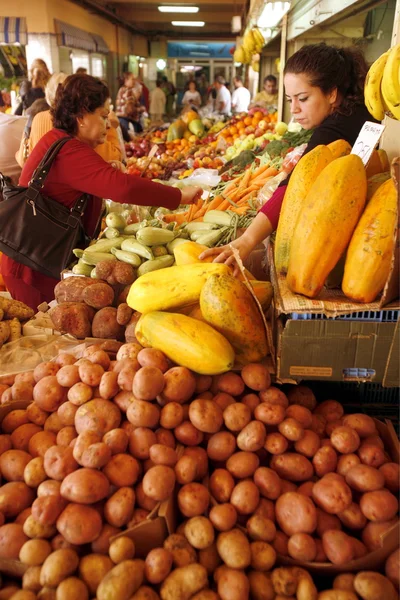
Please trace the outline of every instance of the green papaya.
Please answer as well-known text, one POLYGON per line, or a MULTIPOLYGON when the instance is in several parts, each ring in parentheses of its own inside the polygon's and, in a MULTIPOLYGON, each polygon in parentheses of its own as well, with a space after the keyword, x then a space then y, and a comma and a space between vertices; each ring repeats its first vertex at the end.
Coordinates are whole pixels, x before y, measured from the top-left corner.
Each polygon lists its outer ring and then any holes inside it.
POLYGON ((188 127, 191 133, 197 136, 197 137, 201 137, 204 133, 205 129, 203 124, 201 120, 199 119, 194 119, 189 123, 188 127))

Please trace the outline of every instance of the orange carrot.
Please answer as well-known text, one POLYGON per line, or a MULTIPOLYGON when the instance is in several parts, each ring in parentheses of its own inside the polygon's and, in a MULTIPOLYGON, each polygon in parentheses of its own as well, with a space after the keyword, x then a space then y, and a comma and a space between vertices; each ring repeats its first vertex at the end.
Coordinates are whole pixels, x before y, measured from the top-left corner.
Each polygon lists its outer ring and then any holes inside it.
POLYGON ((219 205, 218 210, 220 210, 224 211, 232 207, 229 201, 230 200, 225 200, 219 205))
POLYGON ((251 192, 255 191, 259 189, 259 186, 252 184, 251 186, 241 191, 237 196, 236 200, 238 201, 243 197, 247 195, 251 192))
POLYGON ((216 209, 220 204, 223 200, 223 198, 221 195, 217 195, 211 201, 206 204, 206 212, 208 212, 210 210, 216 209))
POLYGON ((276 176, 279 172, 276 168, 272 167, 269 167, 268 169, 264 171, 261 175, 256 178, 253 179, 251 183, 254 184, 261 182, 265 182, 265 180, 271 177, 276 176))
POLYGON ((203 217, 206 212, 206 206, 204 206, 197 210, 193 217, 192 221, 196 220, 200 217, 203 217))
POLYGON ((269 169, 269 164, 264 164, 266 165, 261 166, 254 170, 254 171, 252 174, 252 179, 255 179, 267 170, 269 169))
POLYGON ((249 183, 252 173, 250 168, 248 168, 243 177, 241 181, 238 189, 241 190, 245 189, 248 187, 249 183))

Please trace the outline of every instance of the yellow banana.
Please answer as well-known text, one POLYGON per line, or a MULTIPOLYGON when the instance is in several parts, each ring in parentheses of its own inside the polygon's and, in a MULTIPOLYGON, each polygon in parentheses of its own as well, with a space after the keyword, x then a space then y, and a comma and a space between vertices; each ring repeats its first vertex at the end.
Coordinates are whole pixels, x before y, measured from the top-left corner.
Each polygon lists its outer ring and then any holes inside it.
POLYGON ((399 76, 400 54, 400 44, 398 44, 389 51, 389 55, 383 71, 382 82, 381 87, 384 100, 387 106, 395 116, 400 113, 400 83, 399 76))
POLYGON ((256 40, 261 47, 262 47, 265 45, 265 41, 263 36, 261 32, 258 28, 253 28, 253 35, 254 35, 256 40))
POLYGON ((385 109, 381 93, 381 85, 383 72, 388 56, 389 52, 386 52, 379 57, 371 66, 368 72, 365 83, 364 93, 365 103, 369 111, 375 119, 380 120, 384 119, 385 109))

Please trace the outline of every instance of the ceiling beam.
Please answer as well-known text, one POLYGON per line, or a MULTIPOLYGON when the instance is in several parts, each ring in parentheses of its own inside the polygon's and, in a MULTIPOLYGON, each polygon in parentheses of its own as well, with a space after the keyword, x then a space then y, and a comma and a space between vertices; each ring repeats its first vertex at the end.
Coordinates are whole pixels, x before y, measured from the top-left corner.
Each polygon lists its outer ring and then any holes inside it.
POLYGON ((195 15, 179 14, 169 14, 161 13, 155 14, 154 10, 142 10, 138 11, 130 10, 121 14, 124 18, 134 23, 151 23, 159 25, 160 24, 170 24, 172 20, 197 21, 205 21, 207 25, 212 23, 216 24, 220 24, 229 28, 231 27, 231 18, 234 13, 226 12, 211 12, 207 11, 201 12, 195 15))

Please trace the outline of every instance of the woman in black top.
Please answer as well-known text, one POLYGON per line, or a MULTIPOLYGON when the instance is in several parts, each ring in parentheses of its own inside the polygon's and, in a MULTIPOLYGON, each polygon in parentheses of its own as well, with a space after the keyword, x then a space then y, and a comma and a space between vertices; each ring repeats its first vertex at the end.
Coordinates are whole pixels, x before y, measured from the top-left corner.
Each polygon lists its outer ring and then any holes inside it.
POLYGON ((41 59, 35 59, 32 64, 29 73, 30 80, 26 80, 21 83, 20 90, 21 101, 14 113, 16 115, 21 115, 37 100, 45 97, 45 87, 51 75, 45 62, 41 59))
MULTIPOLYGON (((325 145, 342 138, 353 145, 365 121, 375 121, 364 105, 364 83, 368 68, 362 53, 355 48, 338 48, 321 43, 303 47, 287 60, 284 72, 285 95, 290 105, 293 118, 306 130, 315 129, 304 154, 321 144, 325 145)), ((233 265, 235 260, 230 246, 235 246, 244 261, 256 246, 269 236, 277 227, 281 207, 289 179, 286 178, 261 210, 245 233, 230 245, 208 250, 202 254, 201 258, 216 255, 215 262, 225 262, 233 265)))

